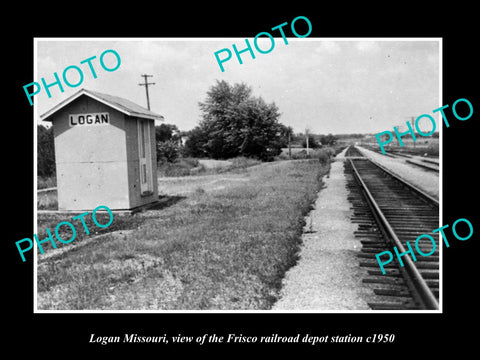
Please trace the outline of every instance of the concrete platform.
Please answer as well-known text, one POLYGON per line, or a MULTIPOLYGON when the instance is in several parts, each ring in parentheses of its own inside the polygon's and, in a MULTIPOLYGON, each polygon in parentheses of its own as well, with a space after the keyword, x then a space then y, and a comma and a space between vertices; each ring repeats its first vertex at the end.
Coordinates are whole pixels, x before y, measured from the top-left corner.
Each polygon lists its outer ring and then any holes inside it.
POLYGON ((369 310, 366 297, 372 294, 372 290, 362 284, 362 278, 365 274, 365 270, 360 267, 357 255, 361 249, 361 243, 354 236, 357 225, 351 223, 350 219, 352 215, 351 205, 347 198, 346 178, 344 174, 343 162, 345 151, 342 151, 331 165, 330 173, 324 180, 325 186, 320 192, 315 204, 315 209, 311 211, 307 219, 300 256, 298 263, 288 271, 284 280, 279 301, 273 306, 272 310, 294 310, 318 312, 328 311, 369 310))

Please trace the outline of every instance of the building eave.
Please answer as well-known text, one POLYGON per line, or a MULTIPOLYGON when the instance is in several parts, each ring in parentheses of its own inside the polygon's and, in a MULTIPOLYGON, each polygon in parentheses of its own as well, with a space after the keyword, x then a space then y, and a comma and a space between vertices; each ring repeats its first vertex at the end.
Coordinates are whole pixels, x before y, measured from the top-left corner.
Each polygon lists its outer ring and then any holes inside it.
POLYGON ((134 117, 152 120, 158 120, 163 121, 164 119, 163 115, 156 114, 146 109, 144 110, 150 113, 143 113, 135 111, 129 110, 123 106, 119 106, 112 102, 105 99, 90 91, 85 89, 81 89, 70 97, 61 102, 48 111, 41 115, 40 118, 43 121, 52 121, 51 116, 66 106, 80 97, 80 96, 85 95, 103 104, 129 116, 134 117))

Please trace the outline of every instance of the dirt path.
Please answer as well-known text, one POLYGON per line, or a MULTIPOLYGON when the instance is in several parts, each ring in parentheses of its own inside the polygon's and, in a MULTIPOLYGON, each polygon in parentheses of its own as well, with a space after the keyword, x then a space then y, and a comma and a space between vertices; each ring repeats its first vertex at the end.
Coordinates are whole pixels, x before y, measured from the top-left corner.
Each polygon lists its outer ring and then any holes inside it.
POLYGON ((232 165, 232 161, 222 160, 203 159, 199 159, 201 160, 198 160, 201 165, 208 169, 214 168, 225 167, 232 165))
POLYGON ((266 168, 280 168, 292 161, 299 161, 297 160, 285 160, 276 162, 262 163, 250 166, 243 169, 236 169, 218 174, 213 174, 197 175, 177 177, 162 177, 158 178, 158 189, 160 195, 176 195, 181 196, 190 194, 196 191, 206 191, 206 192, 225 189, 229 187, 233 187, 249 181, 251 178, 251 174, 257 171, 261 171, 266 168))

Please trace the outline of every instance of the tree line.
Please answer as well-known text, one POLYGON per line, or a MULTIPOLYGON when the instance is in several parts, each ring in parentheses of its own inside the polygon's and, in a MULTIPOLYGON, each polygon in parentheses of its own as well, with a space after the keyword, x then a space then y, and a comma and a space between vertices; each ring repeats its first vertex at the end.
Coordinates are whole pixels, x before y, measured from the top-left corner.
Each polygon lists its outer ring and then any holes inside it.
MULTIPOLYGON (((305 136, 293 134, 293 129, 284 125, 279 122, 280 112, 275 102, 267 103, 260 97, 252 96, 252 88, 243 83, 231 85, 225 81, 218 81, 207 91, 205 100, 198 104, 201 111, 201 119, 195 128, 187 132, 181 132, 174 124, 163 124, 155 127, 155 132, 157 147, 157 159, 162 162, 173 162, 180 156, 202 158, 225 159, 241 156, 255 158, 265 161, 271 160, 291 143, 307 146, 305 136)), ((50 176, 54 174, 55 168, 55 162, 53 138, 53 129, 38 125, 38 176, 50 176)), ((332 134, 319 136, 309 135, 309 147, 313 148, 328 144, 333 144, 336 139, 332 134)))

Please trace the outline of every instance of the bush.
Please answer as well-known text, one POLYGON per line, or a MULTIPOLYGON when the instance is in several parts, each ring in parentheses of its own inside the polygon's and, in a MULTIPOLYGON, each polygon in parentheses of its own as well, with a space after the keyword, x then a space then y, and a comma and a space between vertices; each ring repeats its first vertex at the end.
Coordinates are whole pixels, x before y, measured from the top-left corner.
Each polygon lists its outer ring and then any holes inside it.
POLYGON ((38 138, 37 147, 38 150, 37 155, 37 175, 43 177, 50 177, 55 175, 55 163, 54 140, 53 127, 48 128, 48 129, 41 125, 37 125, 37 134, 38 138))
POLYGON ((320 149, 310 150, 309 154, 308 156, 306 150, 302 150, 294 153, 292 155, 292 159, 294 160, 309 159, 318 159, 319 161, 322 165, 326 165, 335 154, 334 150, 330 148, 324 148, 320 149))
POLYGON ((181 162, 183 162, 192 168, 200 166, 199 160, 195 158, 189 157, 185 157, 181 159, 181 162))
POLYGON ((290 159, 289 155, 285 153, 282 153, 278 155, 274 158, 276 161, 283 160, 288 160, 290 159))
POLYGON ((47 191, 38 194, 37 203, 37 208, 40 210, 58 210, 58 208, 57 191, 47 191))
POLYGON ((258 164, 261 162, 258 160, 253 158, 249 158, 241 156, 234 158, 230 159, 230 160, 232 163, 233 164, 229 167, 232 168, 245 168, 254 165, 258 164))
POLYGON ((199 163, 197 159, 191 158, 180 158, 173 162, 159 162, 157 170, 160 177, 172 177, 187 176, 199 173, 200 172, 205 171, 205 168, 199 163))
POLYGON ((49 177, 45 177, 39 176, 37 179, 37 189, 42 189, 56 187, 56 177, 57 176, 53 175, 49 177))
POLYGON ((292 159, 294 160, 305 159, 307 158, 307 154, 306 150, 300 150, 302 151, 293 152, 292 155, 292 159))
POLYGON ((179 157, 180 151, 179 147, 177 143, 171 140, 161 142, 157 143, 157 161, 164 162, 168 162, 172 163, 179 157))
MULTIPOLYGON (((315 139, 314 137, 310 135, 308 138, 309 144, 308 144, 310 149, 314 149, 322 147, 321 146, 315 139)), ((305 148, 307 147, 306 140, 305 138, 304 138, 301 143, 303 148, 305 148)))
POLYGON ((329 161, 331 156, 329 151, 321 149, 318 153, 316 157, 317 157, 319 161, 322 165, 326 165, 329 161))

